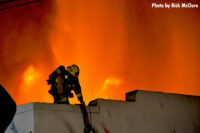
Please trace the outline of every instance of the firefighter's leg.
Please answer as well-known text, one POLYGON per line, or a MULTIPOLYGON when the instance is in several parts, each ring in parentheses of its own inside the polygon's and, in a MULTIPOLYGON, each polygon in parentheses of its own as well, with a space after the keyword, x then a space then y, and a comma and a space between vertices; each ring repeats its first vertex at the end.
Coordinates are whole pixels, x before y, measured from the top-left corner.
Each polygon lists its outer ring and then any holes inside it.
POLYGON ((63 104, 69 104, 68 97, 64 96, 64 88, 63 83, 64 85, 64 80, 62 76, 58 76, 57 78, 57 82, 56 89, 57 87, 59 97, 61 98, 58 102, 58 103, 63 104))
POLYGON ((67 96, 67 99, 65 103, 65 104, 69 104, 69 100, 67 96))
POLYGON ((52 85, 50 90, 49 93, 53 96, 54 100, 54 103, 56 103, 60 100, 61 100, 60 96, 59 95, 56 87, 54 86, 56 85, 52 85))
POLYGON ((58 94, 58 93, 54 95, 54 103, 56 103, 61 100, 60 96, 58 94))

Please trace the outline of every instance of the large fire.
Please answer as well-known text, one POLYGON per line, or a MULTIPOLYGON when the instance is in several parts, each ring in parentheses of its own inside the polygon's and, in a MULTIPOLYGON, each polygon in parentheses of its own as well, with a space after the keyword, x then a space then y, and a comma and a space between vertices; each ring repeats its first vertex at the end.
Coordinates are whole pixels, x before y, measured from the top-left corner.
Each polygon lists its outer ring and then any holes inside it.
POLYGON ((26 89, 25 90, 29 89, 29 87, 30 87, 34 84, 37 77, 37 74, 32 66, 30 66, 26 71, 24 74, 24 82, 25 88, 28 88, 26 89))
MULTIPOLYGON (((51 95, 47 93, 50 88, 46 82, 50 73, 61 64, 66 66, 76 64, 80 67, 80 76, 79 78, 84 98, 87 103, 96 98, 103 98, 125 100, 125 92, 137 89, 194 95, 200 95, 200 36, 200 8, 196 9, 151 9, 151 1, 113 0, 91 0, 85 1, 79 0, 75 1, 69 0, 41 0, 40 2, 34 3, 28 5, 0 11, 0 20, 1 27, 0 38, 0 58, 1 62, 0 69, 1 74, 0 83, 5 86, 18 104, 22 104, 30 102, 53 102, 51 95)), ((71 103, 78 103, 77 98, 70 99, 71 103)))

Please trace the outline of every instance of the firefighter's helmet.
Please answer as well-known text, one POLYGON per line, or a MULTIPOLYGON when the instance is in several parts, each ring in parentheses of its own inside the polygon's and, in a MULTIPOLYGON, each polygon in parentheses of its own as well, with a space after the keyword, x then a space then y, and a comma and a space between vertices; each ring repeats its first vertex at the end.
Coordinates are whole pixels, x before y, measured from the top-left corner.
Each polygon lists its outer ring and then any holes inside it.
POLYGON ((75 65, 69 66, 68 65, 67 71, 72 75, 76 77, 78 77, 79 73, 79 67, 78 66, 74 64, 75 65))

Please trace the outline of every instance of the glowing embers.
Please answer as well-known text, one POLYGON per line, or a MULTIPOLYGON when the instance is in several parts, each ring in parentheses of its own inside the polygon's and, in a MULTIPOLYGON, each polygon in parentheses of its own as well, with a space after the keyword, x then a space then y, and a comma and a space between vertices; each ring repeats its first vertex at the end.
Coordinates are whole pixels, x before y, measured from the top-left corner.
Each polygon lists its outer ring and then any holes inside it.
POLYGON ((24 74, 23 85, 22 87, 24 91, 25 92, 31 91, 29 90, 35 85, 37 78, 38 80, 39 74, 35 69, 33 66, 30 66, 25 70, 24 74))
POLYGON ((33 84, 34 80, 36 76, 35 69, 31 66, 25 71, 24 76, 24 81, 27 86, 31 86, 29 85, 33 84))
POLYGON ((104 83, 101 89, 98 93, 98 97, 104 98, 108 99, 110 97, 107 95, 107 93, 108 95, 107 90, 113 87, 121 84, 121 80, 117 78, 107 78, 104 82, 104 83))

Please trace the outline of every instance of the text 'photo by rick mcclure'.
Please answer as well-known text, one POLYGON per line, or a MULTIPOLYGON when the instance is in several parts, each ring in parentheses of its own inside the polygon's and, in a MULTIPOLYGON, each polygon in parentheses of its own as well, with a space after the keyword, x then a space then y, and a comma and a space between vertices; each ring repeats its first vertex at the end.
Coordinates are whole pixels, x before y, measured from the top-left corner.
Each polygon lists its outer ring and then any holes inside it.
POLYGON ((173 2, 169 3, 171 2, 159 3, 153 3, 155 2, 151 3, 151 7, 154 8, 161 8, 172 9, 170 8, 176 9, 180 8, 187 9, 198 9, 199 7, 199 3, 195 2, 197 3, 193 2, 173 2))

